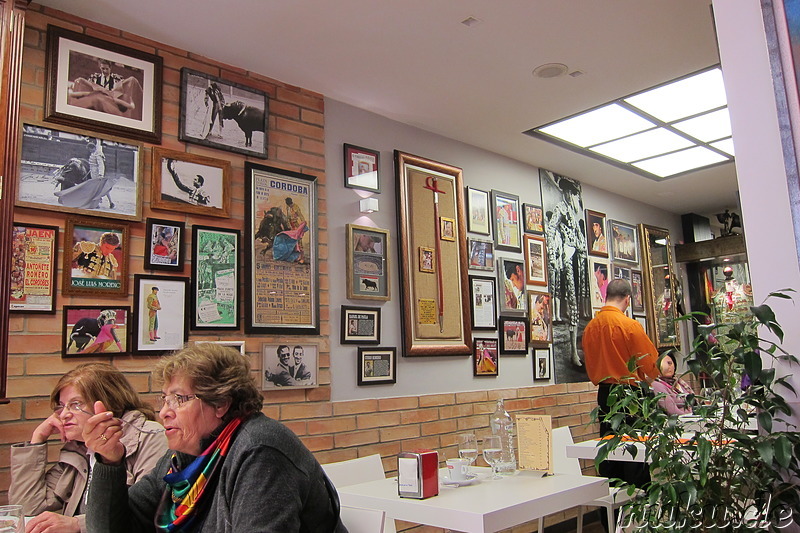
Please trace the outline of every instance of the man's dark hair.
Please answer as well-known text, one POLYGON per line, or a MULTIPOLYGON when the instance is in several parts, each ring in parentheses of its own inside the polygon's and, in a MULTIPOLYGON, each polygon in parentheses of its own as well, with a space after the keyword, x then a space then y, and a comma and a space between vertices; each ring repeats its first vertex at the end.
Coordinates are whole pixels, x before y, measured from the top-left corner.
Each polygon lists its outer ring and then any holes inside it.
POLYGON ((613 279, 608 285, 606 291, 606 300, 619 300, 632 294, 632 289, 630 284, 627 280, 621 279, 613 279))
POLYGON ((281 344, 283 345, 279 345, 277 349, 277 353, 279 356, 283 349, 289 349, 289 345, 285 345, 281 344))
POLYGON ((517 269, 519 265, 518 263, 510 262, 512 261, 508 261, 504 263, 504 267, 507 280, 511 278, 512 274, 518 274, 517 269))
POLYGON ((101 235, 100 242, 101 244, 105 243, 111 245, 117 246, 120 244, 120 240, 116 233, 111 232, 107 232, 101 235))
POLYGON ((204 177, 201 175, 196 175, 196 179, 197 183, 201 186, 204 185, 204 177))

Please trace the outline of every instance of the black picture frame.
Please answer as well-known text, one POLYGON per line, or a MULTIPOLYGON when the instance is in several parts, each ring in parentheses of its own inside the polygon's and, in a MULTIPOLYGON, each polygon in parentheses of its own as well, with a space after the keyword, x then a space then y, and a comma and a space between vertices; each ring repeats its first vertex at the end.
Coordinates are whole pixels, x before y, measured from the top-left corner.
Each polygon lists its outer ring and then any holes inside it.
POLYGON ((497 330, 497 300, 496 281, 493 277, 475 276, 469 276, 470 298, 470 306, 473 330, 497 330))
POLYGON ((159 355, 182 348, 188 340, 189 322, 186 310, 190 308, 189 295, 189 278, 173 276, 134 274, 134 300, 131 339, 132 353, 140 355, 159 355), (153 293, 156 286, 160 308, 157 312, 158 324, 156 328, 155 340, 149 341, 150 332, 147 302, 147 296, 153 293))
POLYGON ((473 376, 478 377, 487 377, 485 376, 496 377, 499 373, 499 360, 498 339, 492 338, 474 338, 472 348, 472 360, 473 376))
POLYGON ((373 347, 365 348, 358 347, 358 386, 389 384, 395 384, 397 379, 397 349, 394 347, 373 347))
POLYGON ((241 236, 240 230, 198 225, 192 225, 192 264, 191 287, 191 329, 196 330, 234 330, 239 328, 239 278, 240 268, 239 255, 241 236))
POLYGON ((515 355, 523 355, 527 354, 529 343, 529 321, 527 317, 509 317, 501 316, 499 319, 498 332, 500 348, 500 354, 515 355))
POLYGON ((185 223, 181 221, 152 218, 146 218, 144 262, 145 269, 175 272, 183 272, 185 263, 186 235, 185 223))
POLYGON ((381 336, 381 308, 347 306, 343 305, 341 308, 341 313, 340 344, 380 344, 381 336))
POLYGON ((534 381, 549 381, 552 377, 552 361, 551 350, 548 348, 535 348, 532 350, 533 356, 533 375, 534 381))
POLYGON ((377 193, 381 193, 380 182, 380 152, 375 150, 351 144, 343 143, 344 185, 347 188, 370 191, 377 193))
POLYGON ((11 246, 12 256, 10 275, 10 293, 9 312, 14 313, 32 313, 53 314, 56 310, 57 268, 58 242, 59 228, 54 226, 14 222, 12 228, 11 246))
POLYGON ((67 305, 63 307, 62 322, 62 357, 89 357, 126 355, 130 353, 129 334, 131 317, 129 306, 104 305, 67 305), (115 324, 108 324, 112 317, 115 324))
POLYGON ((523 228, 525 233, 542 235, 540 234, 544 234, 544 213, 541 205, 537 205, 526 203, 522 203, 523 217, 523 228))

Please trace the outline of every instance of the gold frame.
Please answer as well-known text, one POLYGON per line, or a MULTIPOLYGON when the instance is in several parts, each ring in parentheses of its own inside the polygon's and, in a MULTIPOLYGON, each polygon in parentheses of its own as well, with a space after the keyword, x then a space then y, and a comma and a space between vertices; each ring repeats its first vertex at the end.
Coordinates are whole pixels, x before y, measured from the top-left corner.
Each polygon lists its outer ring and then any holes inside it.
POLYGON ((680 331, 676 321, 678 317, 676 309, 675 296, 675 272, 672 247, 669 230, 644 224, 638 225, 641 248, 641 268, 643 279, 643 289, 645 300, 645 310, 648 333, 656 348, 674 347, 680 350, 681 344, 680 331), (664 240, 665 244, 658 243, 661 247, 661 251, 654 249, 653 244, 657 241, 664 240), (664 310, 666 297, 673 301, 666 312, 664 310), (664 282, 669 279, 669 286, 664 282))

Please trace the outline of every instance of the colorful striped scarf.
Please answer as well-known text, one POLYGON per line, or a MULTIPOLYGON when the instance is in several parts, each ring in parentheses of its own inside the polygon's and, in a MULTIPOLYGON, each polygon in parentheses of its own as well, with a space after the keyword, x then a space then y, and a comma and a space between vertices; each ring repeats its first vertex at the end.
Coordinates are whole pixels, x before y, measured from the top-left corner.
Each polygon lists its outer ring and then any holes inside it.
POLYGON ((213 489, 216 484, 219 472, 232 442, 235 431, 242 422, 242 418, 236 418, 230 421, 213 443, 187 467, 181 470, 178 465, 176 454, 172 455, 172 466, 163 480, 168 484, 156 515, 156 525, 159 531, 179 533, 191 531, 191 527, 196 518, 201 515, 203 510, 213 498, 213 489))

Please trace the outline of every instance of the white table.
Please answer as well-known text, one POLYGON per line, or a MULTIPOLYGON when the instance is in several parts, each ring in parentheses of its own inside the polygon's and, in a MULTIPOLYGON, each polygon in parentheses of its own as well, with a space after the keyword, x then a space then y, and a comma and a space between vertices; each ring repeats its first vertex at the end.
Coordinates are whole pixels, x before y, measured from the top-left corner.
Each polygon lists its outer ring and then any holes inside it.
MULTIPOLYGON (((590 440, 576 443, 566 446, 566 456, 570 458, 587 459, 594 460, 602 443, 601 439, 592 439, 590 440)), ((622 444, 635 444, 637 448, 637 453, 635 458, 621 447, 614 450, 608 454, 608 460, 639 462, 644 462, 645 458, 645 448, 642 442, 634 442, 632 443, 626 442, 622 444)))
MULTIPOLYGON (((486 479, 488 468, 474 468, 480 473, 478 481, 472 485, 459 487, 440 486, 440 495, 422 500, 398 497, 396 477, 337 488, 341 504, 345 506, 381 510, 389 517, 415 523, 470 533, 490 533, 520 524, 579 505, 608 494, 607 479, 589 476, 558 475, 541 477, 541 473, 525 472, 498 480, 486 479)), ((444 478, 446 469, 441 469, 440 480, 444 478)))

